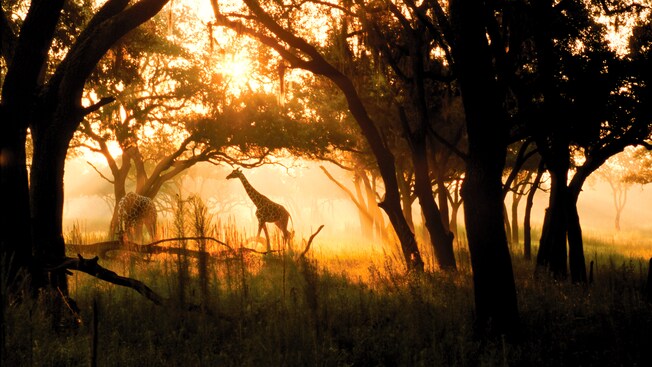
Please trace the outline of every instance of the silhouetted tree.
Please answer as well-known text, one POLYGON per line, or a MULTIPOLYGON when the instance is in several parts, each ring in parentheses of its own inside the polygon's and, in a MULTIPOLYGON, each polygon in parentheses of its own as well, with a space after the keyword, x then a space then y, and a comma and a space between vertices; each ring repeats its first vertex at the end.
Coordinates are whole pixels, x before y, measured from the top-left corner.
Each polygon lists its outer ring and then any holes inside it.
POLYGON ((7 16, 3 2, 0 25, 2 36, 12 41, 3 44, 3 59, 8 68, 2 87, 0 146, 2 161, 0 168, 0 197, 2 217, 0 225, 0 240, 4 259, 13 258, 17 267, 31 268, 35 286, 44 286, 47 282, 67 296, 67 285, 65 271, 51 272, 48 280, 44 268, 55 264, 65 256, 62 228, 64 163, 68 146, 75 130, 85 116, 112 101, 110 96, 82 105, 84 85, 100 59, 117 40, 152 17, 166 4, 168 0, 144 0, 133 2, 122 0, 109 0, 98 9, 93 9, 89 20, 77 18, 68 35, 75 40, 68 48, 58 49, 62 44, 55 41, 55 34, 63 25, 64 1, 33 0, 23 20, 7 16), (28 185, 25 146, 28 127, 32 134, 34 150, 28 185), (61 60, 53 60, 54 51, 65 54, 61 60), (32 253, 37 259, 31 260, 32 253))
POLYGON ((597 23, 592 15, 595 9, 584 3, 566 3, 558 7, 549 2, 537 2, 529 10, 531 38, 534 49, 531 60, 534 67, 528 78, 529 92, 524 94, 520 109, 541 155, 551 178, 550 203, 546 213, 537 261, 538 267, 547 268, 555 277, 564 278, 568 274, 567 259, 569 259, 571 277, 574 282, 587 282, 580 221, 576 203, 586 178, 609 158, 629 145, 642 143, 649 135, 649 113, 637 86, 637 66, 627 59, 620 58, 608 47, 604 26, 597 23), (583 156, 580 162, 573 164, 578 156, 583 156), (573 169, 575 174, 569 179, 569 174, 573 169), (565 245, 568 238, 568 253, 565 245), (576 49, 579 43, 583 49, 576 49))
POLYGON ((473 272, 476 320, 480 329, 488 328, 492 332, 512 334, 518 326, 518 311, 514 279, 503 220, 502 176, 509 139, 506 112, 503 108, 505 93, 498 81, 503 79, 502 65, 492 62, 505 56, 505 50, 493 46, 500 41, 500 35, 490 32, 491 46, 486 32, 497 26, 497 20, 486 15, 495 10, 484 4, 470 4, 456 0, 450 3, 450 24, 453 34, 449 36, 456 74, 461 89, 466 119, 468 143, 468 156, 462 194, 464 201, 465 222, 473 272))

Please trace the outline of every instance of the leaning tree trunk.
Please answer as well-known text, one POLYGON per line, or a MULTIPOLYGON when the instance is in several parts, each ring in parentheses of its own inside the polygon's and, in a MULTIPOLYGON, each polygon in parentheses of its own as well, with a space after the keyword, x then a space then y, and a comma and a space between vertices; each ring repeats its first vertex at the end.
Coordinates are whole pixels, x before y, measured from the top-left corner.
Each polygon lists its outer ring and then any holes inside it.
POLYGON ((456 263, 453 248, 453 236, 442 223, 442 216, 435 202, 431 184, 425 146, 425 138, 417 142, 413 138, 412 149, 412 159, 415 171, 415 193, 418 198, 434 251, 437 262, 441 269, 446 270, 456 270, 456 263))
POLYGON ((326 70, 331 73, 330 78, 344 94, 348 104, 349 110, 356 120, 374 155, 385 187, 385 198, 379 205, 386 213, 398 237, 408 270, 423 271, 424 265, 414 234, 405 218, 401 205, 399 189, 396 174, 395 158, 391 151, 386 147, 374 122, 370 117, 351 80, 335 69, 324 60, 322 66, 324 72, 317 73, 327 75, 326 70))

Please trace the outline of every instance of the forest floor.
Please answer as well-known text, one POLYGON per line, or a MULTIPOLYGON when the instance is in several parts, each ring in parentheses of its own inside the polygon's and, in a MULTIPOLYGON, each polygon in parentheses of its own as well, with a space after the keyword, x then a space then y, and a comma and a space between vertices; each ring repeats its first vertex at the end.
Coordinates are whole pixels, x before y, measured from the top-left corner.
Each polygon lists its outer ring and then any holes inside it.
POLYGON ((586 287, 534 276, 534 261, 523 259, 521 248, 513 247, 513 260, 523 335, 516 340, 478 338, 473 331, 473 294, 468 255, 462 244, 456 251, 460 269, 456 275, 431 270, 421 275, 406 275, 397 257, 390 254, 382 256, 310 254, 307 260, 297 260, 297 252, 262 256, 257 254, 210 262, 203 270, 195 260, 173 255, 124 255, 99 261, 119 274, 140 280, 171 301, 167 306, 157 306, 132 290, 110 284, 76 271, 70 278, 71 295, 80 307, 79 325, 54 328, 45 304, 32 300, 13 302, 3 298, 2 366, 179 366, 597 366, 652 366, 652 304, 644 297, 651 244, 625 238, 597 238, 586 242, 587 263, 594 261, 594 282, 586 287), (201 304, 201 311, 190 312, 173 306, 190 303, 201 304))

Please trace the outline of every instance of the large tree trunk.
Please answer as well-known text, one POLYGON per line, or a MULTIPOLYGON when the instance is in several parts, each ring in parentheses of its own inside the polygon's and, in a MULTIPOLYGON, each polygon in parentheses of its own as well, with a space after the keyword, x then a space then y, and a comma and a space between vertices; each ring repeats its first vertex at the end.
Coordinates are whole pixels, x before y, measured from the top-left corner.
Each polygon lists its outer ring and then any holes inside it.
POLYGON ((510 333, 517 324, 518 316, 515 287, 510 256, 508 249, 506 234, 504 230, 502 217, 503 207, 500 182, 493 182, 500 176, 495 173, 492 181, 490 173, 481 162, 471 162, 468 167, 463 189, 465 221, 472 264, 477 318, 480 327, 489 327, 501 333, 510 333))
POLYGON ((454 50, 455 64, 461 89, 467 125, 468 151, 466 174, 462 190, 466 227, 473 274, 477 326, 483 331, 510 334, 515 333, 518 326, 518 311, 515 286, 510 255, 503 225, 503 208, 502 175, 506 157, 507 143, 506 123, 502 111, 501 94, 498 90, 485 27, 486 13, 482 3, 469 4, 460 0, 455 0, 450 3, 451 18, 458 35, 454 50))
POLYGON ((551 188, 549 200, 549 205, 546 211, 537 258, 537 266, 548 270, 555 278, 562 279, 566 278, 568 273, 567 264, 566 239, 567 225, 566 214, 567 212, 565 208, 568 200, 567 171, 563 169, 550 169, 551 181, 551 188))
MULTIPOLYGON (((7 275, 10 285, 16 285, 21 282, 17 278, 19 274, 25 275, 30 269, 32 265, 32 251, 30 211, 29 203, 28 180, 25 146, 26 136, 26 129, 3 129, 0 133, 0 266, 7 275)), ((0 113, 0 120, 5 124, 11 124, 11 119, 5 113, 0 113)))
MULTIPOLYGON (((2 86, 2 97, 0 115, 0 201, 0 235, 1 261, 12 264, 8 274, 11 280, 23 269, 35 268, 32 258, 32 233, 26 153, 25 148, 28 123, 31 117, 30 113, 35 112, 34 103, 36 91, 41 82, 43 69, 48 56, 48 52, 64 1, 60 0, 33 0, 20 30, 20 36, 12 33, 15 49, 3 51, 4 62, 8 67, 2 86)), ((40 280, 34 277, 33 285, 38 286, 40 280)), ((11 45, 3 43, 3 48, 11 45)))
MULTIPOLYGON (((35 247, 35 254, 43 264, 57 264, 65 258, 65 246, 62 228, 64 192, 63 187, 64 165, 69 142, 72 137, 72 132, 61 131, 57 133, 47 126, 32 129, 34 144, 34 154, 32 164, 32 173, 30 177, 30 185, 32 218, 34 227, 33 236, 35 247)), ((53 289, 58 289, 64 296, 68 296, 66 276, 62 271, 58 273, 50 273, 49 284, 53 289)))
POLYGON ((544 224, 537 261, 537 266, 547 268, 554 277, 560 279, 565 279, 568 274, 568 259, 570 258, 571 281, 585 283, 587 279, 582 234, 579 217, 577 210, 577 202, 582 185, 592 165, 582 168, 576 172, 569 186, 568 178, 570 155, 567 145, 561 144, 556 147, 555 154, 549 157, 548 165, 551 178, 551 190, 548 210, 544 224))

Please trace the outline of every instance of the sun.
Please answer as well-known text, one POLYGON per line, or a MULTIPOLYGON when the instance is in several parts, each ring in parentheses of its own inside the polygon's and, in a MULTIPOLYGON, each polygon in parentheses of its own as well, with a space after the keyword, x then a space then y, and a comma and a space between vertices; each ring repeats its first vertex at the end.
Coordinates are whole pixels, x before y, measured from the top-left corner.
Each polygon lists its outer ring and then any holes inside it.
POLYGON ((216 65, 217 70, 227 81, 237 85, 246 84, 246 83, 250 76, 251 66, 249 61, 242 55, 230 55, 216 65))

